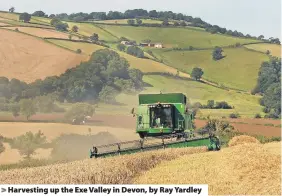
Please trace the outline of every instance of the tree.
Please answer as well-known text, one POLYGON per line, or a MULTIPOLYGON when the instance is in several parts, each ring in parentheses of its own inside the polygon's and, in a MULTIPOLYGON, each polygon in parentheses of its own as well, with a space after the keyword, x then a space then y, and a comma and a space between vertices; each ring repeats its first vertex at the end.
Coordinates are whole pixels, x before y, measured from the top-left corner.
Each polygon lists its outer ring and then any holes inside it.
POLYGON ((257 38, 261 40, 265 37, 262 35, 261 35, 257 38))
POLYGON ((140 19, 136 19, 136 23, 139 25, 143 24, 142 23, 142 20, 140 19))
POLYGON ((76 33, 77 31, 78 33, 78 29, 79 29, 75 24, 72 28, 72 31, 76 33))
POLYGON ((135 21, 131 19, 127 20, 127 23, 130 25, 134 25, 135 23, 135 21))
POLYGON ((61 22, 61 20, 57 18, 53 18, 50 22, 51 25, 54 26, 59 23, 61 22))
POLYGON ((36 114, 37 109, 35 103, 34 105, 34 101, 29 99, 22 99, 20 102, 20 111, 25 117, 26 115, 27 120, 29 120, 29 119, 32 115, 36 114))
POLYGON ((51 14, 50 13, 49 18, 54 18, 55 16, 55 14, 51 14))
POLYGON ((212 109, 213 109, 215 104, 214 100, 208 100, 207 103, 207 108, 212 109))
POLYGON ((194 68, 193 69, 191 74, 192 78, 193 78, 197 80, 200 80, 202 76, 204 73, 202 69, 197 67, 196 67, 194 68))
POLYGON ((180 24, 179 23, 175 21, 173 25, 175 26, 179 26, 180 24))
POLYGON ((36 11, 31 15, 34 16, 41 17, 45 17, 45 13, 42 11, 36 11))
POLYGON ((46 138, 42 132, 40 131, 39 131, 36 133, 28 132, 25 134, 12 139, 11 146, 13 148, 14 148, 18 149, 20 154, 26 159, 30 159, 33 154, 35 153, 36 149, 40 148, 42 145, 46 143, 46 138))
POLYGON ((93 116, 94 112, 95 114, 95 110, 94 106, 87 103, 78 103, 71 107, 71 109, 66 112, 65 117, 67 120, 72 121, 74 119, 75 119, 79 122, 82 122, 85 118, 87 116, 93 116))
POLYGON ((10 107, 10 111, 11 111, 13 116, 15 117, 19 116, 20 110, 20 105, 15 103, 16 104, 11 104, 10 107))
POLYGON ((67 23, 65 23, 59 22, 55 24, 55 29, 59 31, 67 31, 69 26, 68 25, 67 23))
POLYGON ((117 49, 121 51, 125 51, 126 47, 126 46, 122 44, 118 44, 117 47, 117 49))
POLYGON ((25 13, 20 14, 19 19, 19 20, 25 22, 23 23, 28 23, 30 21, 31 17, 31 15, 25 12, 25 13))
POLYGON ((183 21, 179 24, 184 27, 185 25, 186 27, 186 23, 183 21))
POLYGON ((164 19, 162 23, 162 25, 167 26, 169 25, 168 19, 164 19))
POLYGON ((9 9, 9 12, 14 13, 15 9, 16 8, 12 7, 9 9))
POLYGON ((95 33, 91 36, 90 35, 90 39, 93 43, 94 42, 99 40, 99 35, 95 33))
POLYGON ((107 103, 108 103, 112 104, 116 102, 115 97, 117 93, 117 90, 110 86, 104 86, 106 87, 102 87, 104 88, 100 91, 99 96, 100 101, 107 103))
POLYGON ((144 57, 144 53, 143 50, 136 46, 129 46, 127 49, 127 53, 131 55, 135 56, 139 58, 143 58, 144 57))
POLYGON ((214 47, 216 48, 214 49, 212 54, 213 60, 217 61, 218 60, 222 59, 223 57, 222 52, 223 52, 222 48, 218 47, 214 47))
POLYGON ((267 89, 262 99, 265 107, 273 110, 273 113, 277 115, 277 118, 281 113, 281 84, 282 83, 278 82, 270 85, 267 89))

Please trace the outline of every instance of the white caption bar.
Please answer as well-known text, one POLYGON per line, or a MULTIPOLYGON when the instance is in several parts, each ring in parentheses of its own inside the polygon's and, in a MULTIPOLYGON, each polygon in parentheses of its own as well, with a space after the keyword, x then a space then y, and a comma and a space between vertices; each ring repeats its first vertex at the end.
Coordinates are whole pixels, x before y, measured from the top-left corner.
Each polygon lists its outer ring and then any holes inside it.
POLYGON ((208 185, 0 185, 0 195, 3 196, 26 195, 54 195, 58 196, 79 195, 87 196, 90 195, 101 196, 112 195, 116 196, 131 195, 137 196, 141 195, 145 195, 149 196, 153 195, 168 196, 166 195, 177 196, 186 195, 197 196, 208 196, 208 185))

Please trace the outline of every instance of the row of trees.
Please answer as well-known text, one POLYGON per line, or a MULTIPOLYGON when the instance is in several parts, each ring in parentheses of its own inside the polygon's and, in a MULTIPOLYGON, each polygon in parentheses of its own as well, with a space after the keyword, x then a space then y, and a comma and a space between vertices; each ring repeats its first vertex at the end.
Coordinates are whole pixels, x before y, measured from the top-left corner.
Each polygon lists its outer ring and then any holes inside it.
POLYGON ((194 103, 193 106, 194 108, 209 109, 232 109, 232 105, 231 107, 226 101, 215 102, 214 100, 208 100, 206 105, 202 104, 198 102, 194 103))
POLYGON ((126 53, 139 58, 144 58, 145 54, 144 56, 144 51, 138 47, 136 46, 132 46, 126 47, 126 46, 122 44, 118 44, 117 47, 117 49, 121 51, 126 52, 126 53))
POLYGON ((106 102, 115 102, 115 95, 121 91, 129 93, 142 89, 143 85, 142 79, 144 74, 140 70, 134 69, 129 69, 129 62, 124 58, 120 57, 118 53, 108 49, 101 49, 92 54, 90 60, 82 63, 77 67, 69 69, 63 74, 59 76, 52 76, 42 80, 37 80, 31 84, 27 84, 16 79, 9 80, 4 77, 0 77, 0 96, 5 97, 6 100, 17 101, 21 99, 27 99, 49 94, 53 93, 57 100, 63 101, 66 100, 70 102, 77 102, 95 100, 101 99, 99 100, 106 102))
POLYGON ((253 89, 252 94, 256 94, 257 93, 262 94, 262 99, 260 100, 260 104, 265 107, 264 108, 264 112, 268 114, 267 117, 274 118, 281 118, 281 58, 273 57, 271 57, 270 60, 262 63, 260 68, 256 87, 253 89))
MULTIPOLYGON (((77 22, 81 22, 91 20, 102 20, 125 19, 130 19, 127 21, 129 25, 142 25, 142 20, 139 18, 154 18, 159 19, 163 21, 162 25, 166 26, 170 25, 168 20, 178 20, 181 22, 174 22, 173 26, 186 26, 188 22, 190 24, 188 25, 205 28, 206 31, 213 34, 218 33, 238 37, 252 38, 254 39, 265 40, 263 35, 257 36, 259 37, 249 35, 249 34, 244 35, 244 34, 236 30, 234 31, 223 28, 217 25, 213 25, 208 23, 204 21, 198 17, 193 18, 192 16, 188 16, 180 13, 175 13, 171 11, 159 11, 153 10, 149 11, 142 9, 135 9, 131 10, 126 10, 124 13, 116 11, 111 11, 107 13, 105 12, 93 12, 89 14, 80 12, 81 13, 74 13, 69 15, 65 13, 57 14, 58 15, 53 14, 49 15, 49 19, 50 18, 57 18, 63 20, 69 20, 77 22)), ((31 16, 48 17, 43 11, 36 11, 31 16)), ((268 40, 272 43, 281 44, 279 38, 271 38, 268 40)), ((9 9, 10 12, 14 12, 15 8, 13 7, 9 9)), ((24 13, 27 18, 31 15, 24 13)), ((152 24, 152 26, 156 26, 156 24, 152 24)))

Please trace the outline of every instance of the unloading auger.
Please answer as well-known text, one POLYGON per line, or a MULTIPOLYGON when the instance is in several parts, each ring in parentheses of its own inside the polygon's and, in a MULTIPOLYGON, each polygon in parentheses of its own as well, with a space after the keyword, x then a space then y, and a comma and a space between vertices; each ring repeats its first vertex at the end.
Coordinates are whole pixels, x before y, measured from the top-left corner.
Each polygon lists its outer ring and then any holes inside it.
POLYGON ((140 140, 136 140, 99 146, 94 146, 90 151, 90 158, 96 157, 94 158, 136 153, 145 151, 169 148, 178 148, 189 147, 206 146, 208 150, 220 150, 221 147, 219 138, 213 133, 207 131, 205 132, 195 132, 193 125, 193 112, 186 107, 187 97, 181 93, 172 93, 164 94, 160 94, 139 94, 139 105, 136 113, 132 109, 133 116, 136 116, 136 133, 139 133, 140 140))

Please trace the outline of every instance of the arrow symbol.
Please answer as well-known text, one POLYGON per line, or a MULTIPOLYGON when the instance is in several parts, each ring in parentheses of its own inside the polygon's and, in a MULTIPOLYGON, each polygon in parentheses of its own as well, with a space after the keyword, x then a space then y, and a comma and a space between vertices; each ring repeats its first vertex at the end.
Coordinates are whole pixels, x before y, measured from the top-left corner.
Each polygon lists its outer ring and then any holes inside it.
POLYGON ((6 192, 7 190, 5 188, 1 188, 1 192, 6 192))

